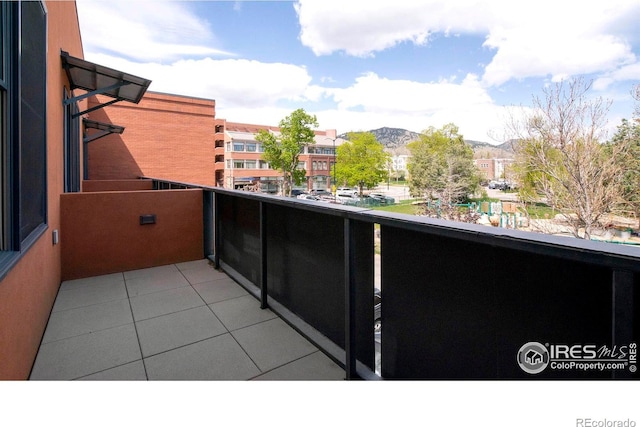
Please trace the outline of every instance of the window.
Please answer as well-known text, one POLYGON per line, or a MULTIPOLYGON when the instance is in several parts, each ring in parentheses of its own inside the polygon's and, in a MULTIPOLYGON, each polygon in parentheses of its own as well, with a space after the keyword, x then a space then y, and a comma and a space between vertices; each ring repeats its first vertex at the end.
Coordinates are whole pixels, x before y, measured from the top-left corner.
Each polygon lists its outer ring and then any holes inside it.
POLYGON ((247 152, 256 152, 257 146, 256 148, 256 143, 246 143, 245 147, 247 152))
POLYGON ((47 213, 46 153, 46 13, 41 2, 0 2, 0 206, 0 275, 6 272, 14 257, 8 253, 24 252, 46 229, 47 213))
POLYGON ((228 152, 232 151, 231 148, 231 142, 227 142, 226 145, 226 151, 228 152))
POLYGON ((314 161, 312 163, 312 170, 316 170, 317 168, 317 163, 318 162, 314 161))
POLYGON ((233 146, 233 151, 240 151, 240 152, 244 151, 244 143, 235 143, 234 141, 233 146))
POLYGON ((245 168, 248 169, 256 169, 256 163, 258 163, 254 160, 246 160, 245 163, 245 168))
POLYGON ((234 160, 233 163, 233 169, 244 169, 244 161, 242 160, 234 160))

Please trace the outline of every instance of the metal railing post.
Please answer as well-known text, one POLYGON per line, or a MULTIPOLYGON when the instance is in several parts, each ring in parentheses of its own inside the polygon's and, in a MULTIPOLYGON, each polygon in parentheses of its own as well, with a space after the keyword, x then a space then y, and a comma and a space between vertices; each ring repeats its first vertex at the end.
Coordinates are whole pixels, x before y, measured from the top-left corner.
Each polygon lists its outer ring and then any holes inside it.
POLYGON ((208 258, 214 254, 214 237, 213 192, 205 189, 203 189, 203 247, 204 257, 208 258))
POLYGON ((221 234, 221 205, 220 201, 221 197, 218 193, 214 192, 213 195, 213 243, 214 241, 213 250, 213 257, 214 267, 219 270, 220 267, 221 234))
POLYGON ((262 310, 268 308, 268 302, 267 265, 267 211, 265 202, 259 202, 260 226, 260 292, 260 306, 262 310))
POLYGON ((356 335, 355 312, 355 255, 354 253, 355 243, 350 219, 344 218, 344 273, 345 295, 345 363, 346 379, 349 380, 357 378, 356 367, 356 335))

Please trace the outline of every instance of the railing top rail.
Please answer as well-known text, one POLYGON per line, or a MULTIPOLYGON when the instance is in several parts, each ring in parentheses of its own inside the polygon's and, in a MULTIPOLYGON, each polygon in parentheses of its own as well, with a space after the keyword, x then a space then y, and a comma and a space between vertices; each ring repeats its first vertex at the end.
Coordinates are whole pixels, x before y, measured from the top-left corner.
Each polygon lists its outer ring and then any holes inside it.
POLYGON ((611 268, 640 272, 640 247, 612 244, 537 233, 443 220, 341 205, 288 198, 277 196, 174 181, 150 177, 140 177, 169 184, 198 188, 216 193, 305 210, 393 227, 411 230, 416 232, 463 240, 486 245, 557 257, 577 261, 601 265, 611 268))

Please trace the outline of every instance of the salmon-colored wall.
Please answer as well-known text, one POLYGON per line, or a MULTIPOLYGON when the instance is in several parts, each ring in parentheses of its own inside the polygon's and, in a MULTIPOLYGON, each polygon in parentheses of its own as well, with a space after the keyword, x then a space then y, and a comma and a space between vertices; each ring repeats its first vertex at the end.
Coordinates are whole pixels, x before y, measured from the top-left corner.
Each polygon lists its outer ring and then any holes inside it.
POLYGON ((29 375, 60 283, 61 271, 61 247, 52 243, 52 231, 60 228, 60 194, 63 190, 63 115, 62 104, 63 88, 69 85, 61 65, 60 50, 64 50, 77 57, 83 57, 83 53, 75 3, 71 2, 46 1, 48 34, 47 73, 47 180, 48 202, 47 206, 48 230, 23 255, 16 265, 0 281, 0 379, 26 379, 29 375))
MULTIPOLYGON (((139 103, 120 102, 89 114, 90 119, 125 127, 123 134, 111 134, 87 144, 89 180, 133 179, 144 176, 211 186, 215 186, 215 101, 160 93, 147 92, 139 103)), ((93 97, 88 100, 90 106, 105 99, 101 97, 93 97)))
POLYGON ((199 259, 203 259, 203 195, 201 189, 187 190, 143 191, 139 192, 74 193, 61 195, 62 226, 61 230, 62 260, 62 279, 67 280, 199 259), (156 224, 140 225, 140 215, 156 214, 156 224))
POLYGON ((82 192, 124 191, 128 191, 153 190, 153 180, 145 180, 135 179, 133 180, 101 180, 97 181, 93 180, 83 181, 82 186, 82 192))

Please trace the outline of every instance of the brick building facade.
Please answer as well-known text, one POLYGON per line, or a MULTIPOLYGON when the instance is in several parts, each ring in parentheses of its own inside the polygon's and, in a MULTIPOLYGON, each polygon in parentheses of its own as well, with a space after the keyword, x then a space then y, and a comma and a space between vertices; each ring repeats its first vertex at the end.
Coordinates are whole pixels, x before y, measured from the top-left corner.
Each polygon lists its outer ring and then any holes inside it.
MULTIPOLYGON (((123 134, 111 134, 88 144, 88 169, 86 178, 92 180, 101 180, 135 178, 142 176, 155 177, 161 176, 173 180, 212 186, 216 186, 216 172, 220 170, 219 179, 223 168, 223 162, 216 162, 216 155, 223 154, 223 144, 215 141, 224 140, 223 132, 224 122, 215 119, 215 101, 206 99, 151 92, 147 92, 139 104, 116 103, 108 108, 89 113, 89 119, 125 127, 123 134), (216 151, 216 144, 221 146, 216 151)), ((89 100, 89 106, 102 100, 94 97, 89 100)))
MULTIPOLYGON (((147 92, 139 104, 114 104, 108 108, 89 113, 89 119, 125 127, 123 134, 110 134, 87 144, 87 169, 85 178, 91 180, 102 180, 136 178, 141 176, 158 177, 183 182, 234 189, 259 189, 265 192, 276 193, 281 181, 281 173, 270 169, 268 163, 261 160, 262 145, 254 138, 260 129, 277 133, 279 128, 272 126, 229 122, 215 117, 215 100, 152 92, 147 92)), ((300 164, 307 172, 307 181, 298 187, 304 189, 329 189, 332 183, 331 170, 335 157, 335 144, 343 143, 334 130, 316 131, 315 145, 306 148, 300 157, 300 164)), ((89 99, 89 106, 105 101, 99 97, 89 99)))

